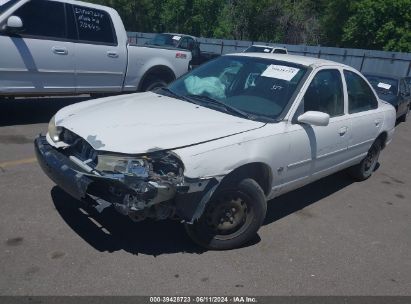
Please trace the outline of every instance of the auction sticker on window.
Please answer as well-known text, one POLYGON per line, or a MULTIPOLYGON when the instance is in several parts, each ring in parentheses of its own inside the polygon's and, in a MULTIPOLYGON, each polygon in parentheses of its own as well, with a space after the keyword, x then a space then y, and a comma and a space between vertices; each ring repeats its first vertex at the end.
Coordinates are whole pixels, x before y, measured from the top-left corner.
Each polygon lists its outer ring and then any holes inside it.
POLYGON ((173 36, 172 39, 175 40, 179 41, 181 38, 181 36, 173 36))
POLYGON ((300 69, 286 66, 278 65, 271 65, 267 67, 267 68, 261 75, 261 76, 266 77, 279 79, 289 81, 298 73, 300 69))
POLYGON ((377 86, 380 88, 382 88, 388 90, 392 87, 390 86, 392 85, 384 83, 380 82, 377 86))

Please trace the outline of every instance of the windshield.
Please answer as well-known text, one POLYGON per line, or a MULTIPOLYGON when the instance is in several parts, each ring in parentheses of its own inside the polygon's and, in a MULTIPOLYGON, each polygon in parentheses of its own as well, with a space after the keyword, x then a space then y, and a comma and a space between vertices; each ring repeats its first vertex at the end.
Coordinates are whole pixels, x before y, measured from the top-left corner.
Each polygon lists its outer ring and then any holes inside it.
POLYGON ((370 83, 379 94, 388 94, 397 95, 398 89, 398 80, 392 78, 379 76, 371 75, 365 75, 368 80, 370 83))
POLYGON ((8 9, 13 5, 19 1, 20 0, 0 0, 0 15, 8 9))
POLYGON ((182 37, 178 35, 166 34, 158 34, 148 41, 149 46, 150 45, 163 46, 168 46, 175 47, 177 46, 179 41, 181 38, 182 37))
POLYGON ((199 67, 169 85, 168 90, 177 97, 190 101, 197 102, 204 106, 214 108, 218 104, 231 114, 235 115, 241 113, 246 114, 247 118, 259 120, 272 121, 277 120, 288 104, 301 80, 307 71, 307 68, 294 64, 275 60, 242 56, 222 56, 199 67))

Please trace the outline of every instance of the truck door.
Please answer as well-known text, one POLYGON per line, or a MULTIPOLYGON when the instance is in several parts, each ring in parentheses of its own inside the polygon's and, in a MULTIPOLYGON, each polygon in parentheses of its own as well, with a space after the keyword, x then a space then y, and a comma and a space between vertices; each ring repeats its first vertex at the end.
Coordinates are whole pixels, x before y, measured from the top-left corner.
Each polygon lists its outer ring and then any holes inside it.
POLYGON ((65 4, 60 2, 41 0, 33 0, 26 3, 11 14, 22 19, 23 27, 17 31, 12 31, 7 28, 1 31, 0 36, 1 55, 0 60, 0 93, 24 93, 28 94, 35 93, 65 93, 74 92, 75 88, 74 77, 75 72, 74 65, 74 44, 68 40, 65 12, 65 4))
POLYGON ((76 5, 70 5, 71 13, 78 31, 78 40, 75 45, 76 79, 77 92, 121 92, 127 65, 127 52, 126 45, 119 44, 111 16, 106 11, 89 7, 76 5))

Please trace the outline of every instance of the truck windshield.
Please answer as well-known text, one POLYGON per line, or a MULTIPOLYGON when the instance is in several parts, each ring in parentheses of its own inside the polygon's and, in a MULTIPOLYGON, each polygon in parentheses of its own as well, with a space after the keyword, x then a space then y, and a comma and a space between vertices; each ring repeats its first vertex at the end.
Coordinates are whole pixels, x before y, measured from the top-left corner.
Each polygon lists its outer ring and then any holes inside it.
POLYGON ((20 1, 21 0, 0 0, 0 15, 1 15, 8 9, 16 3, 20 1))
POLYGON ((181 38, 182 37, 178 35, 168 34, 157 34, 151 39, 146 43, 150 45, 163 46, 168 46, 175 47, 177 46, 179 41, 181 38))
POLYGON ((289 103, 301 80, 307 72, 306 67, 291 63, 282 61, 261 58, 241 56, 223 56, 199 67, 172 83, 167 89, 177 97, 208 107, 218 109, 218 106, 231 114, 236 115, 234 109, 246 114, 248 118, 269 121, 277 120, 289 103))
POLYGON ((368 80, 370 83, 379 94, 388 94, 397 95, 398 91, 398 80, 391 78, 382 76, 372 75, 365 75, 368 80))
POLYGON ((268 47, 260 46, 254 46, 254 45, 249 47, 243 51, 247 53, 251 52, 266 53, 271 53, 273 50, 273 48, 266 46, 268 47))

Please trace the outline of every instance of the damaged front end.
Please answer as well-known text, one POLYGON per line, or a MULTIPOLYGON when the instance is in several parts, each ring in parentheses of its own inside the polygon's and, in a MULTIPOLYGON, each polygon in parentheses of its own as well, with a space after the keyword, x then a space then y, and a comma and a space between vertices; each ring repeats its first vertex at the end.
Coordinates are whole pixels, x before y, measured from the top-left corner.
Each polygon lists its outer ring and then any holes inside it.
POLYGON ((43 170, 57 185, 74 197, 92 204, 100 212, 105 208, 112 205, 119 212, 130 217, 133 221, 140 221, 146 218, 163 219, 169 218, 180 219, 187 222, 192 222, 198 215, 204 204, 202 198, 209 195, 215 189, 216 181, 210 183, 211 179, 188 180, 184 178, 184 165, 177 155, 170 151, 154 151, 143 155, 133 156, 97 151, 86 141, 69 130, 62 128, 56 130, 49 127, 48 138, 41 136, 36 139, 35 144, 36 155, 43 170), (49 141, 54 142, 52 146, 49 141))

